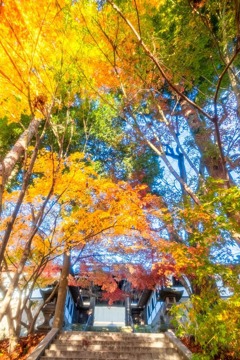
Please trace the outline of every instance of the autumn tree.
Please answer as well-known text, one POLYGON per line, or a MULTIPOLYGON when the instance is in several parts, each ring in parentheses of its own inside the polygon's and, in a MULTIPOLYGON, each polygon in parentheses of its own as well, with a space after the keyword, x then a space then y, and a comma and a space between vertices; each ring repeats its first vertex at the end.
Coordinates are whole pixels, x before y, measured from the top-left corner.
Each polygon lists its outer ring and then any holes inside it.
MULTIPOLYGON (((238 184, 238 149, 239 145, 237 76, 239 45, 239 2, 224 2, 218 3, 209 1, 201 6, 185 1, 173 3, 166 1, 156 3, 136 2, 121 2, 117 4, 108 0, 103 7, 89 18, 81 11, 92 41, 105 57, 106 64, 112 66, 112 73, 119 84, 113 83, 111 89, 115 95, 113 101, 108 103, 109 108, 118 109, 118 117, 122 124, 122 137, 119 142, 133 147, 136 142, 144 149, 144 145, 150 147, 165 167, 165 172, 172 180, 169 184, 177 184, 167 188, 165 198, 168 203, 172 201, 173 190, 176 200, 192 201, 200 206, 200 193, 207 191, 207 178, 211 177, 217 181, 219 186, 230 187, 238 184), (192 44, 190 48, 178 44, 192 44), (229 27, 224 26, 227 20, 229 27), (200 66, 204 61, 205 67, 200 66)), ((239 223, 239 215, 236 211, 233 215, 239 223)), ((235 232, 234 237, 237 242, 239 235, 235 232)), ((115 117, 111 128, 115 129, 115 117)), ((160 179, 157 183, 164 184, 160 179)), ((158 192, 163 193, 160 187, 158 192)))
MULTIPOLYGON (((110 108, 118 108, 118 118, 122 123, 122 137, 119 142, 135 149, 136 141, 144 152, 147 146, 157 155, 164 168, 164 176, 158 180, 159 187, 151 190, 158 191, 163 197, 161 205, 165 206, 165 210, 160 213, 159 230, 167 231, 165 250, 172 255, 166 255, 166 262, 171 262, 175 266, 189 264, 189 268, 179 272, 179 276, 185 272, 191 285, 189 293, 206 295, 204 289, 210 291, 215 282, 214 277, 219 272, 213 264, 220 259, 220 252, 225 253, 225 261, 230 259, 231 249, 229 245, 235 241, 239 244, 239 210, 237 205, 239 178, 239 100, 239 1, 213 1, 202 2, 186 1, 166 1, 158 2, 132 1, 110 1, 102 2, 102 7, 90 19, 83 13, 83 18, 93 41, 104 56, 106 63, 111 65, 118 84, 113 83, 111 90, 114 94, 113 102, 108 104, 110 108), (225 196, 234 199, 234 204, 231 209, 224 206, 222 191, 226 191, 225 196), (189 215, 195 213, 189 223, 189 215), (223 215, 219 222, 219 211, 223 215), (209 203, 215 204, 210 210, 209 203)), ((164 248, 162 243, 157 246, 160 258, 164 248)), ((115 118, 110 125, 115 129, 115 118)))
MULTIPOLYGON (((7 314, 12 324, 14 319, 17 319, 17 328, 11 327, 13 333, 15 329, 15 338, 19 335, 22 313, 27 310, 30 315, 31 313, 28 307, 31 294, 34 287, 44 285, 46 271, 54 268, 54 260, 69 251, 80 252, 85 248, 93 255, 99 241, 102 241, 101 247, 107 249, 103 239, 107 239, 108 250, 114 252, 119 250, 113 238, 126 235, 134 237, 148 227, 148 221, 144 212, 144 207, 155 203, 154 197, 141 195, 142 186, 134 189, 128 184, 123 182, 115 183, 108 179, 99 176, 91 167, 87 165, 82 154, 75 153, 66 158, 59 158, 57 154, 43 149, 39 152, 31 172, 31 182, 28 186, 18 211, 10 232, 8 230, 9 214, 16 209, 21 189, 14 189, 10 192, 4 191, 3 200, 4 205, 2 217, 1 232, 3 238, 9 232, 8 240, 4 256, 3 273, 9 274, 9 280, 2 283, 3 296, 0 314, 1 319, 7 314), (16 314, 11 313, 11 301, 13 294, 17 291, 23 295, 19 298, 19 308, 16 314)), ((125 251, 133 251, 131 241, 124 247, 125 251)), ((27 159, 26 167, 31 164, 31 159, 27 159)), ((68 267, 66 271, 69 271, 70 264, 68 261, 68 267)), ((53 281, 55 271, 51 276, 53 281)), ((32 324, 24 324, 28 327, 32 324)), ((62 287, 60 282, 59 291, 62 287)), ((51 282, 49 276, 47 280, 51 282)))

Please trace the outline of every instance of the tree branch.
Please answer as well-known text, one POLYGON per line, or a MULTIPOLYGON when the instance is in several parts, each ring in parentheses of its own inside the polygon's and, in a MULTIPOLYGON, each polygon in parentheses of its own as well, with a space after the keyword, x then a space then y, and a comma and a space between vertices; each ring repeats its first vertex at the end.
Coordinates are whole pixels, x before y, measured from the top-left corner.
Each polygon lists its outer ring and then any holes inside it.
POLYGON ((109 0, 107 0, 107 1, 120 16, 132 31, 136 37, 146 54, 152 61, 156 66, 160 73, 163 77, 171 89, 181 98, 188 102, 191 105, 211 121, 213 121, 213 120, 212 116, 205 112, 202 108, 192 101, 185 95, 180 91, 178 89, 170 80, 166 74, 165 71, 157 59, 144 42, 142 38, 130 21, 130 20, 127 19, 123 13, 119 8, 113 1, 109 0))

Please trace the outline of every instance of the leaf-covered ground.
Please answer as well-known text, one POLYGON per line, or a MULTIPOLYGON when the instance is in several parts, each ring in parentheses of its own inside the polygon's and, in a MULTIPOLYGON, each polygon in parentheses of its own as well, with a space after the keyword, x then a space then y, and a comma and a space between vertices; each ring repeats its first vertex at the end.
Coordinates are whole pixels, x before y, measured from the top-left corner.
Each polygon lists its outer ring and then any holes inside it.
POLYGON ((25 360, 38 344, 44 337, 46 335, 42 334, 34 334, 26 337, 21 337, 17 346, 15 350, 11 353, 8 352, 9 341, 8 339, 0 340, 0 360, 17 360, 15 359, 25 360))
MULTIPOLYGON (((201 346, 197 344, 196 343, 193 338, 189 337, 184 337, 180 339, 188 349, 193 353, 197 353, 201 354, 202 352, 201 346)), ((239 360, 240 358, 237 354, 231 353, 222 352, 218 354, 220 355, 215 356, 214 359, 215 360, 239 360)))

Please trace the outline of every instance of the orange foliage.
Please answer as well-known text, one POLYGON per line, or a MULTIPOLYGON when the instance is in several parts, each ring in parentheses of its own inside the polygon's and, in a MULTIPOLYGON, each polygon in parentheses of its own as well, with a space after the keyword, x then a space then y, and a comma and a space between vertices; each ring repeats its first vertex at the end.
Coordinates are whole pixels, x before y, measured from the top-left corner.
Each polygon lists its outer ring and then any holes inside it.
MULTIPOLYGON (((106 4, 103 11, 99 11, 95 2, 72 2, 68 0, 55 1, 48 0, 43 3, 37 3, 33 0, 22 2, 11 0, 6 0, 1 8, 0 21, 1 38, 0 45, 0 96, 1 100, 0 117, 7 116, 10 121, 20 121, 22 114, 31 114, 40 119, 49 116, 53 108, 67 106, 74 103, 76 94, 81 94, 82 98, 91 96, 98 99, 111 90, 121 90, 124 96, 137 99, 143 88, 152 88, 162 80, 156 75, 152 65, 142 53, 138 43, 131 32, 122 20, 112 10, 111 6, 106 4)), ((150 22, 147 17, 157 9, 163 1, 136 1, 137 9, 129 2, 125 10, 127 15, 137 29, 138 19, 137 12, 141 17, 141 27, 145 34, 151 34, 150 22)))
POLYGON ((26 360, 30 354, 44 337, 45 337, 45 334, 35 334, 33 335, 29 335, 26 337, 22 337, 20 338, 16 348, 13 352, 9 353, 8 351, 9 341, 8 339, 0 340, 0 352, 1 360, 26 360))
POLYGON ((102 84, 103 77, 108 81, 111 70, 107 70, 100 51, 93 47, 91 36, 86 33, 85 25, 81 19, 80 9, 69 0, 37 2, 33 0, 21 2, 10 0, 6 0, 1 8, 0 21, 1 38, 0 43, 0 96, 1 100, 0 117, 8 116, 9 121, 19 122, 22 114, 31 114, 41 119, 49 115, 53 107, 61 107, 65 104, 69 105, 74 101, 76 93, 82 93, 82 97, 87 96, 87 86, 91 93, 91 88, 94 84, 92 79, 96 79, 96 84, 102 84))
MULTIPOLYGON (((29 187, 11 233, 7 250, 12 263, 17 264, 23 255, 25 245, 31 236, 32 226, 42 211, 44 203, 47 201, 39 229, 33 237, 31 254, 27 266, 30 275, 34 270, 41 263, 42 259, 49 260, 62 254, 65 248, 80 249, 90 242, 98 244, 109 251, 118 252, 122 249, 125 254, 144 249, 145 241, 152 236, 146 215, 150 212, 156 198, 149 195, 144 196, 142 192, 143 186, 132 187, 127 183, 123 182, 115 183, 109 179, 99 177, 91 166, 86 165, 82 154, 75 153, 64 159, 59 159, 57 155, 43 149, 39 154, 33 169, 32 183, 29 187), (125 243, 120 240, 125 234, 130 240, 125 243), (138 241, 144 233, 144 242, 138 241)), ((3 198, 5 206, 14 207, 18 198, 19 190, 15 189, 10 193, 5 191, 3 198)), ((9 217, 3 217, 0 227, 2 233, 5 229, 9 217)), ((48 268, 45 268, 42 278, 43 282, 50 280, 48 276, 48 268)), ((54 278, 54 271, 50 277, 54 278)))

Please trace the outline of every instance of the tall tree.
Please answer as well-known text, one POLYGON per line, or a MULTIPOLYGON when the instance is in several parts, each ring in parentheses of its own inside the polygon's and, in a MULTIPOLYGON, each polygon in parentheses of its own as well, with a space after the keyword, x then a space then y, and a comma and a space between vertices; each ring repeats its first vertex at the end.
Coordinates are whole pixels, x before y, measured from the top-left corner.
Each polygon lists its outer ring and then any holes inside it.
MULTIPOLYGON (((128 124, 122 131, 128 131, 128 140, 143 142, 155 152, 176 181, 183 195, 188 195, 196 203, 200 203, 197 192, 200 187, 206 187, 206 179, 209 175, 227 187, 238 183, 238 154, 239 142, 238 109, 238 95, 237 87, 239 58, 239 2, 221 2, 209 1, 201 6, 196 6, 194 2, 183 1, 175 2, 163 1, 157 4, 153 2, 119 2, 119 5, 111 1, 107 1, 100 10, 94 13, 90 19, 83 14, 83 19, 86 23, 88 31, 97 48, 105 57, 106 64, 110 65, 118 83, 118 87, 113 83, 110 91, 115 91, 115 101, 108 106, 117 108, 119 116, 128 124), (230 26, 226 28, 226 20, 230 26), (203 61, 205 66, 201 67, 203 61)), ((239 215, 235 214, 237 220, 239 215)))
MULTIPOLYGON (((239 123, 238 119, 239 81, 238 73, 239 63, 239 2, 224 2, 207 1, 198 6, 195 2, 179 1, 146 2, 106 1, 95 12, 89 13, 84 7, 79 9, 89 34, 91 43, 103 56, 107 68, 112 67, 106 87, 98 90, 100 96, 104 98, 109 108, 118 112, 118 119, 122 122, 120 143, 134 147, 137 141, 143 152, 147 145, 159 157, 159 161, 164 165, 164 175, 158 181, 160 194, 164 196, 164 204, 170 210, 164 227, 168 233, 167 238, 184 245, 189 245, 190 234, 186 227, 182 233, 177 225, 179 221, 174 210, 177 204, 181 207, 198 205, 200 212, 205 193, 218 194, 212 191, 212 183, 208 181, 209 176, 214 179, 219 188, 230 188, 239 183, 239 171, 237 165, 239 161, 239 123), (114 94, 111 101, 108 93, 114 94)), ((236 207, 231 213, 226 210, 226 215, 239 225, 239 213, 236 207)), ((230 234, 239 244, 238 225, 230 234)), ((217 209, 212 209, 213 219, 216 215, 217 209)), ((115 117, 112 121, 112 129, 115 129, 115 117)), ((195 230, 200 231, 201 227, 197 224, 195 230)), ((108 117, 104 123, 111 125, 108 117)), ((211 241, 209 250, 213 245, 211 241)))

